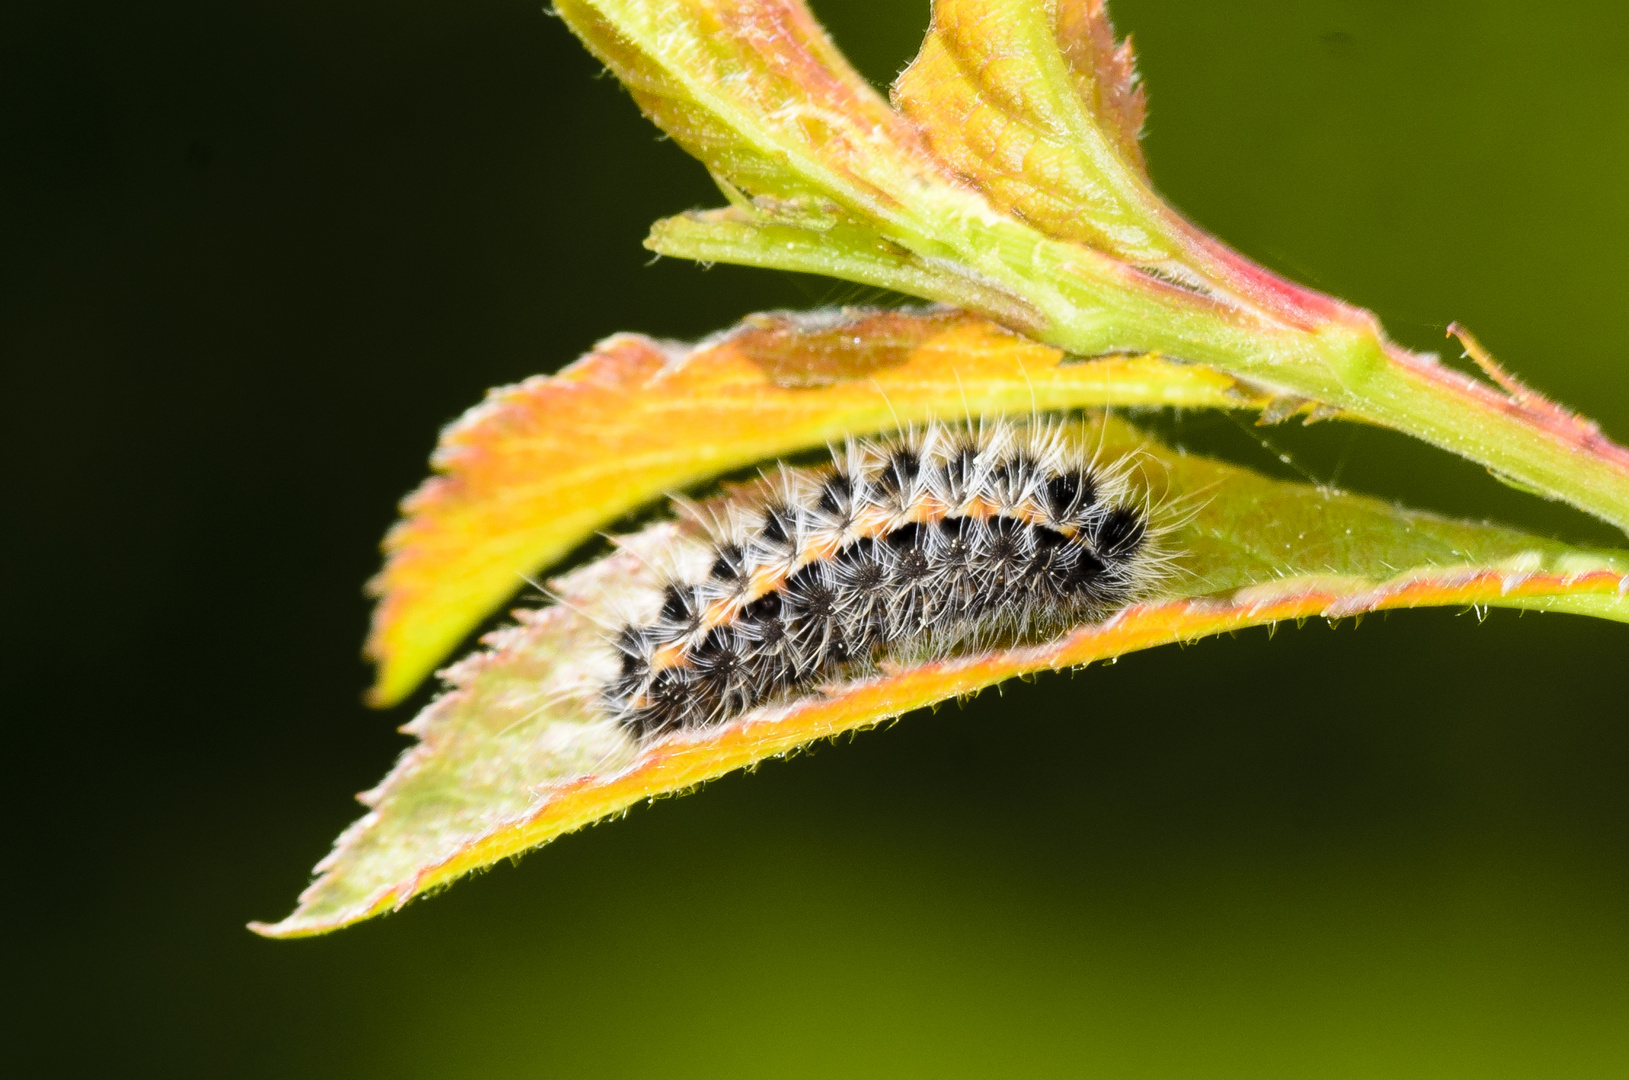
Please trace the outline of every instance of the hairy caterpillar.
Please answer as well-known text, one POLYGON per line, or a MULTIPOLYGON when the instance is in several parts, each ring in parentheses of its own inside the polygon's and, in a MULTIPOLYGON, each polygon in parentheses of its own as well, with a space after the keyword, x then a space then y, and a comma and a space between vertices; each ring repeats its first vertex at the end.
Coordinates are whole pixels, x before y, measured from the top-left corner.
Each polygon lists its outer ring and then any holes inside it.
POLYGON ((1045 635, 1108 616, 1148 589, 1164 563, 1148 507, 1133 498, 1123 465, 1097 463, 1081 429, 1064 421, 995 419, 964 427, 935 423, 884 439, 853 439, 833 451, 832 464, 814 469, 779 466, 759 480, 703 505, 676 501, 700 532, 701 540, 670 552, 658 586, 628 600, 621 622, 606 628, 617 674, 604 677, 598 695, 605 712, 632 735, 646 737, 721 724, 761 704, 872 670, 880 660, 910 661, 1045 635))

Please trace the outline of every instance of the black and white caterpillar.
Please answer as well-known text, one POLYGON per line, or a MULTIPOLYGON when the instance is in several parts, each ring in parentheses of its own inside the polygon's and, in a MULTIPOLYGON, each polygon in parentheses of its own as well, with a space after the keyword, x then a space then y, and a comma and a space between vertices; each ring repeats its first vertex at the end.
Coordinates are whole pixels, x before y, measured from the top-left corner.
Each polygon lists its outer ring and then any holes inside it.
POLYGON ((836 680, 863 674, 882 660, 911 661, 1044 636, 1106 617, 1130 603, 1159 578, 1163 561, 1147 502, 1133 497, 1124 465, 1097 463, 1082 428, 1061 420, 1017 421, 998 419, 967 427, 932 424, 886 439, 850 439, 824 468, 778 467, 756 482, 703 506, 678 501, 706 536, 661 570, 663 585, 638 601, 609 636, 621 669, 603 683, 599 698, 610 717, 639 738, 720 724, 771 700, 807 693, 836 680))

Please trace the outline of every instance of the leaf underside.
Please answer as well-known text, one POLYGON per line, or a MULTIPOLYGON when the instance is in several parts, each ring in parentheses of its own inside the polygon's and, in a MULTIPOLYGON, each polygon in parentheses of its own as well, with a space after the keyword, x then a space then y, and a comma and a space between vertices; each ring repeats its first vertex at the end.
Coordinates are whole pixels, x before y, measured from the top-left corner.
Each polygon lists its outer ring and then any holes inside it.
POLYGON ((932 662, 829 688, 824 695, 759 709, 715 730, 668 737, 639 752, 577 698, 549 695, 596 634, 599 615, 615 610, 622 590, 652 587, 645 554, 659 550, 687 525, 664 522, 628 539, 625 548, 552 583, 568 604, 517 614, 517 624, 487 637, 488 647, 447 672, 450 689, 404 729, 421 740, 365 800, 371 811, 342 836, 291 917, 253 928, 275 938, 319 934, 398 907, 419 894, 649 799, 671 793, 806 744, 1029 673, 1071 668, 1145 648, 1288 619, 1348 617, 1382 609, 1439 605, 1511 607, 1573 612, 1629 622, 1629 553, 1588 551, 1489 525, 1448 520, 1363 497, 1267 479, 1249 470, 1166 448, 1112 417, 1099 432, 1106 456, 1132 455, 1140 482, 1175 511, 1165 546, 1176 556, 1177 572, 1162 594, 1052 642, 932 662))

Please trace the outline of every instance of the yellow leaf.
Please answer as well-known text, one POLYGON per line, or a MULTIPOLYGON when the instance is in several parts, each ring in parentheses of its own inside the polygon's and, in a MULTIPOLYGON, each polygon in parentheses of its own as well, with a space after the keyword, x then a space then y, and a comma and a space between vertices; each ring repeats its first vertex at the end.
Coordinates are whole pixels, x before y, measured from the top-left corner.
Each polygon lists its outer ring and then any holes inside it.
POLYGON ((1111 357, 1081 363, 967 313, 934 311, 755 316, 713 341, 688 347, 620 334, 557 375, 502 388, 445 431, 431 463, 438 473, 403 503, 404 520, 386 537, 387 563, 370 587, 380 599, 366 651, 380 666, 372 701, 383 706, 401 700, 475 627, 534 575, 606 524, 655 498, 742 466, 843 437, 928 418, 1090 406, 1261 407, 1265 398, 1208 369, 1144 357, 1111 357))
POLYGON ((893 87, 895 104, 921 126, 935 154, 996 204, 1052 236, 1072 240, 1138 263, 1165 263, 1177 253, 1169 213, 1149 187, 1139 142, 1145 107, 1142 92, 1136 85, 1129 43, 1118 47, 1101 0, 1067 0, 1048 6, 1023 0, 935 0, 932 27, 918 56, 893 87))

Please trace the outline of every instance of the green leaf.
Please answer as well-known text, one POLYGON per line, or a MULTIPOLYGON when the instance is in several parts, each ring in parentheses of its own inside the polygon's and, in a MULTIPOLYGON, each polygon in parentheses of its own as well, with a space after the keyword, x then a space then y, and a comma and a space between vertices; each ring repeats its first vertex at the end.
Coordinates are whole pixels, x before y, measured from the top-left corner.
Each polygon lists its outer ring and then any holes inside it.
POLYGON ((1142 484, 1181 508, 1164 543, 1178 569, 1166 590, 1099 625, 1083 626, 1054 641, 894 669, 788 704, 763 708, 713 730, 669 737, 641 749, 599 714, 574 662, 629 590, 653 587, 653 558, 685 533, 687 526, 666 522, 627 539, 625 548, 552 584, 565 604, 517 614, 518 623, 487 638, 488 650, 467 658, 448 672, 450 689, 404 729, 420 739, 379 787, 363 797, 370 812, 344 833, 291 917, 253 928, 275 938, 323 933, 390 910, 461 876, 659 795, 681 792, 709 779, 808 743, 1029 673, 1076 667, 1136 650, 1287 619, 1344 618, 1382 609, 1433 605, 1510 607, 1570 612, 1629 622, 1629 553, 1588 551, 1485 524, 1452 521, 1367 498, 1268 479, 1241 468, 1162 447, 1125 422, 1107 421, 1097 435, 1107 456, 1133 455, 1142 484))
POLYGON ((646 115, 710 168, 733 200, 761 196, 758 206, 768 217, 784 217, 789 223, 834 222, 849 214, 860 220, 896 220, 911 213, 896 191, 900 176, 942 173, 914 130, 850 66, 803 4, 786 0, 667 0, 557 0, 555 11, 630 90, 646 115))

